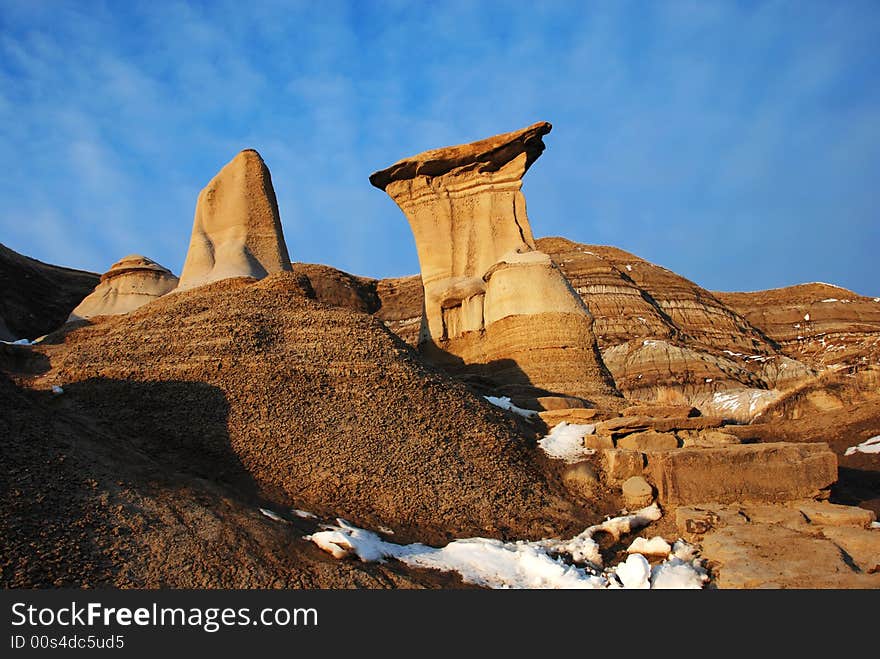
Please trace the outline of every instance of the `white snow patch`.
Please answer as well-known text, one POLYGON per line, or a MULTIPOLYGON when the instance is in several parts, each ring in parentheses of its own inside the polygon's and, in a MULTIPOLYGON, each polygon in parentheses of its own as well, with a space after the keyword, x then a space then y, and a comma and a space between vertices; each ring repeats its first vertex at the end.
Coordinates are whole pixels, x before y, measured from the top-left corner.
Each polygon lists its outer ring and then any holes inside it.
POLYGON ((280 522, 284 522, 288 521, 276 513, 270 510, 263 508, 259 508, 260 512, 265 516, 275 521, 280 522))
POLYGON ((640 537, 635 539, 626 550, 628 554, 640 554, 650 556, 668 556, 671 551, 671 547, 668 542, 658 535, 650 539, 640 537))
POLYGON ((27 339, 19 339, 14 341, 10 341, 0 340, 0 344, 1 343, 8 345, 32 345, 35 343, 27 339))
POLYGON ((875 522, 871 522, 870 527, 872 529, 880 529, 880 521, 873 521, 875 522))
POLYGON ((705 378, 705 383, 711 383, 713 380, 713 378, 705 378))
POLYGON ((877 297, 873 298, 873 301, 876 303, 880 302, 880 297, 877 297))
POLYGON ((512 403, 510 398, 506 396, 502 397, 484 396, 485 399, 492 404, 520 415, 527 418, 533 417, 537 415, 536 411, 524 409, 517 406, 512 403))
POLYGON ((297 517, 305 519, 316 519, 317 517, 316 515, 310 512, 302 510, 294 509, 293 508, 292 513, 297 517))
POLYGON ((649 589, 651 585, 650 583, 651 569, 650 565, 645 557, 640 554, 630 554, 624 562, 620 564, 615 568, 614 573, 621 583, 623 588, 630 589, 649 589))
POLYGON ((708 580, 708 576, 705 570, 696 562, 690 563, 677 558, 673 558, 652 568, 651 575, 652 589, 701 589, 708 580))
POLYGON ((808 313, 807 312, 804 316, 804 320, 806 321, 810 321, 810 314, 808 313))
POLYGON ((689 584, 702 584, 696 567, 689 567, 681 557, 670 556, 668 570, 651 569, 645 557, 639 554, 631 554, 624 563, 603 572, 595 566, 601 565, 598 547, 589 536, 601 529, 617 537, 660 518, 661 512, 655 504, 634 514, 612 519, 588 529, 570 541, 553 540, 504 542, 499 540, 482 538, 459 539, 439 548, 430 547, 422 544, 398 545, 381 539, 377 534, 354 526, 343 520, 305 538, 337 558, 356 556, 366 562, 394 559, 411 566, 456 572, 467 582, 493 588, 567 588, 590 589, 613 588, 686 587, 667 585, 673 581, 685 583, 686 567, 698 576, 690 578, 689 584), (580 567, 562 559, 566 554, 575 562, 584 562, 577 549, 591 543, 595 549, 597 560, 590 561, 595 565, 580 567), (655 570, 659 585, 655 587, 655 570))
POLYGON ((673 545, 670 555, 670 559, 674 557, 684 561, 691 562, 697 558, 697 553, 694 546, 682 539, 678 539, 673 545))
POLYGON ((632 266, 629 264, 626 265, 626 270, 630 272, 632 271, 632 266))
POLYGON ((538 441, 539 447, 550 457, 563 460, 568 463, 575 463, 583 460, 586 456, 594 454, 595 450, 584 446, 584 436, 595 433, 595 424, 569 424, 563 421, 556 425, 549 434, 538 441))
POLYGON ((64 391, 62 387, 57 385, 53 385, 51 389, 52 393, 55 395, 60 395, 64 393, 64 391))
POLYGON ((832 303, 840 301, 836 298, 829 298, 821 300, 822 303, 832 303))
POLYGON ((880 434, 867 440, 856 446, 847 448, 845 452, 845 456, 849 456, 859 452, 867 454, 880 454, 880 434))
POLYGON ((586 562, 602 566, 602 560, 598 544, 592 536, 600 531, 610 534, 615 540, 619 540, 621 536, 643 527, 661 518, 662 514, 656 503, 630 515, 609 519, 601 524, 592 526, 568 541, 549 540, 541 541, 552 552, 570 555, 575 562, 586 562))

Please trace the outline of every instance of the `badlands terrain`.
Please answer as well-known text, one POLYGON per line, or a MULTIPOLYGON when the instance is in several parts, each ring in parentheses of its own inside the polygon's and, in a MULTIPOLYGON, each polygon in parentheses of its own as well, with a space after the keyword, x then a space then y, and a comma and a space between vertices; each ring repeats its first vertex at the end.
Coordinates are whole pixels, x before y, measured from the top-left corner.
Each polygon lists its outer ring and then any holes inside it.
POLYGON ((415 238, 421 273, 382 281, 291 260, 270 172, 257 151, 243 150, 218 172, 197 197, 187 257, 179 276, 144 255, 124 255, 101 275, 44 264, 0 245, 0 443, 0 581, 5 588, 448 588, 474 587, 657 588, 878 588, 880 580, 880 301, 821 282, 751 293, 714 292, 621 249, 532 235, 521 180, 542 154, 550 123, 540 122, 521 130, 406 158, 368 177, 397 203, 415 238))

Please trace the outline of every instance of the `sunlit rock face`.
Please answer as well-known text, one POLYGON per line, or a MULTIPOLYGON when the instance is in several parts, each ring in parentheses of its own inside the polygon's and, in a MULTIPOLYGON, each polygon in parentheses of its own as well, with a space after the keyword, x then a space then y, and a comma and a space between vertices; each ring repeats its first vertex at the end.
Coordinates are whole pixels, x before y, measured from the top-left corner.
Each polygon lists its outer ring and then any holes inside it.
POLYGON ((548 255, 536 249, 521 188, 523 175, 545 149, 541 138, 551 130, 550 123, 540 122, 521 130, 463 145, 432 150, 403 160, 369 177, 372 184, 388 193, 406 215, 415 238, 420 262, 424 302, 418 345, 424 354, 447 369, 482 376, 501 385, 522 385, 592 399, 618 395, 597 351, 590 312, 548 255))
POLYGON ((100 316, 126 314, 168 293, 177 287, 178 278, 166 268, 146 257, 139 255, 129 255, 112 265, 110 269, 102 275, 99 283, 95 288, 72 312, 68 320, 73 321, 100 316))
POLYGON ((281 225, 278 206, 269 170, 258 153, 250 148, 242 151, 217 174, 200 193, 197 202, 190 246, 180 279, 179 289, 184 290, 200 286, 211 282, 234 277, 251 277, 259 280, 271 273, 291 270, 291 264, 281 225))

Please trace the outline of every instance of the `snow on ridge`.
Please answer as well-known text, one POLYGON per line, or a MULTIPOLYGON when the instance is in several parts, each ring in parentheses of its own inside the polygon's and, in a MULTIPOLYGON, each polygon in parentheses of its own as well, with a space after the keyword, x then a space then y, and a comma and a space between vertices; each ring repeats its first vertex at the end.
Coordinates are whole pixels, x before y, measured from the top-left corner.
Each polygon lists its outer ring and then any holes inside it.
POLYGON ((515 413, 526 418, 537 416, 537 412, 532 410, 528 410, 517 406, 512 403, 510 397, 504 396, 500 397, 484 396, 487 401, 496 406, 515 413))
POLYGON ((492 588, 554 588, 587 589, 648 588, 702 588, 708 577, 692 547, 681 541, 676 542, 664 561, 653 568, 641 554, 630 554, 626 561, 612 568, 601 570, 601 555, 598 561, 586 561, 563 549, 583 546, 585 537, 601 529, 617 536, 659 519, 661 512, 655 504, 634 514, 612 519, 590 528, 569 541, 550 540, 505 542, 500 540, 484 538, 459 539, 437 548, 418 543, 401 545, 383 540, 375 533, 357 527, 341 519, 304 538, 339 559, 355 555, 363 562, 383 562, 390 558, 410 566, 459 573, 465 582, 492 588), (571 563, 562 559, 567 554, 573 559, 571 563), (572 563, 593 562, 582 567, 572 563))
POLYGON ((286 520, 275 512, 265 508, 259 508, 259 510, 262 514, 268 518, 278 522, 286 522, 286 520))
POLYGON ((858 452, 869 454, 880 454, 880 435, 868 439, 858 445, 847 448, 844 454, 846 456, 851 456, 858 452))
POLYGON ((575 463, 581 461, 587 456, 594 454, 595 450, 584 446, 584 436, 594 434, 596 426, 592 424, 570 424, 564 421, 553 427, 550 433, 538 441, 538 445, 549 457, 563 460, 568 463, 575 463))
POLYGON ((1 343, 8 345, 34 345, 34 342, 27 339, 17 339, 19 340, 10 341, 0 340, 0 344, 1 343))

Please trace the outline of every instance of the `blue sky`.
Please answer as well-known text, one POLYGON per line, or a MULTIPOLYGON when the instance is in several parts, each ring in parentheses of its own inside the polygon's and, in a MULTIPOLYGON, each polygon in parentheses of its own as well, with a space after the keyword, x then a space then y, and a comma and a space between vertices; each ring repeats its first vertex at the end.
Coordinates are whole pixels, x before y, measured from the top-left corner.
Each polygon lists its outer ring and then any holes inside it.
POLYGON ((526 176, 524 190, 534 233, 624 248, 715 290, 752 290, 818 280, 843 285, 863 294, 880 295, 880 2, 621 2, 369 2, 136 2, 0 0, 0 242, 40 260, 99 271, 130 252, 143 253, 179 273, 188 245, 196 196, 213 175, 242 148, 257 148, 272 171, 288 245, 293 260, 326 263, 363 276, 398 276, 419 271, 409 226, 391 199, 368 183, 369 173, 422 150, 483 138, 546 119, 555 125, 544 154, 526 176))

